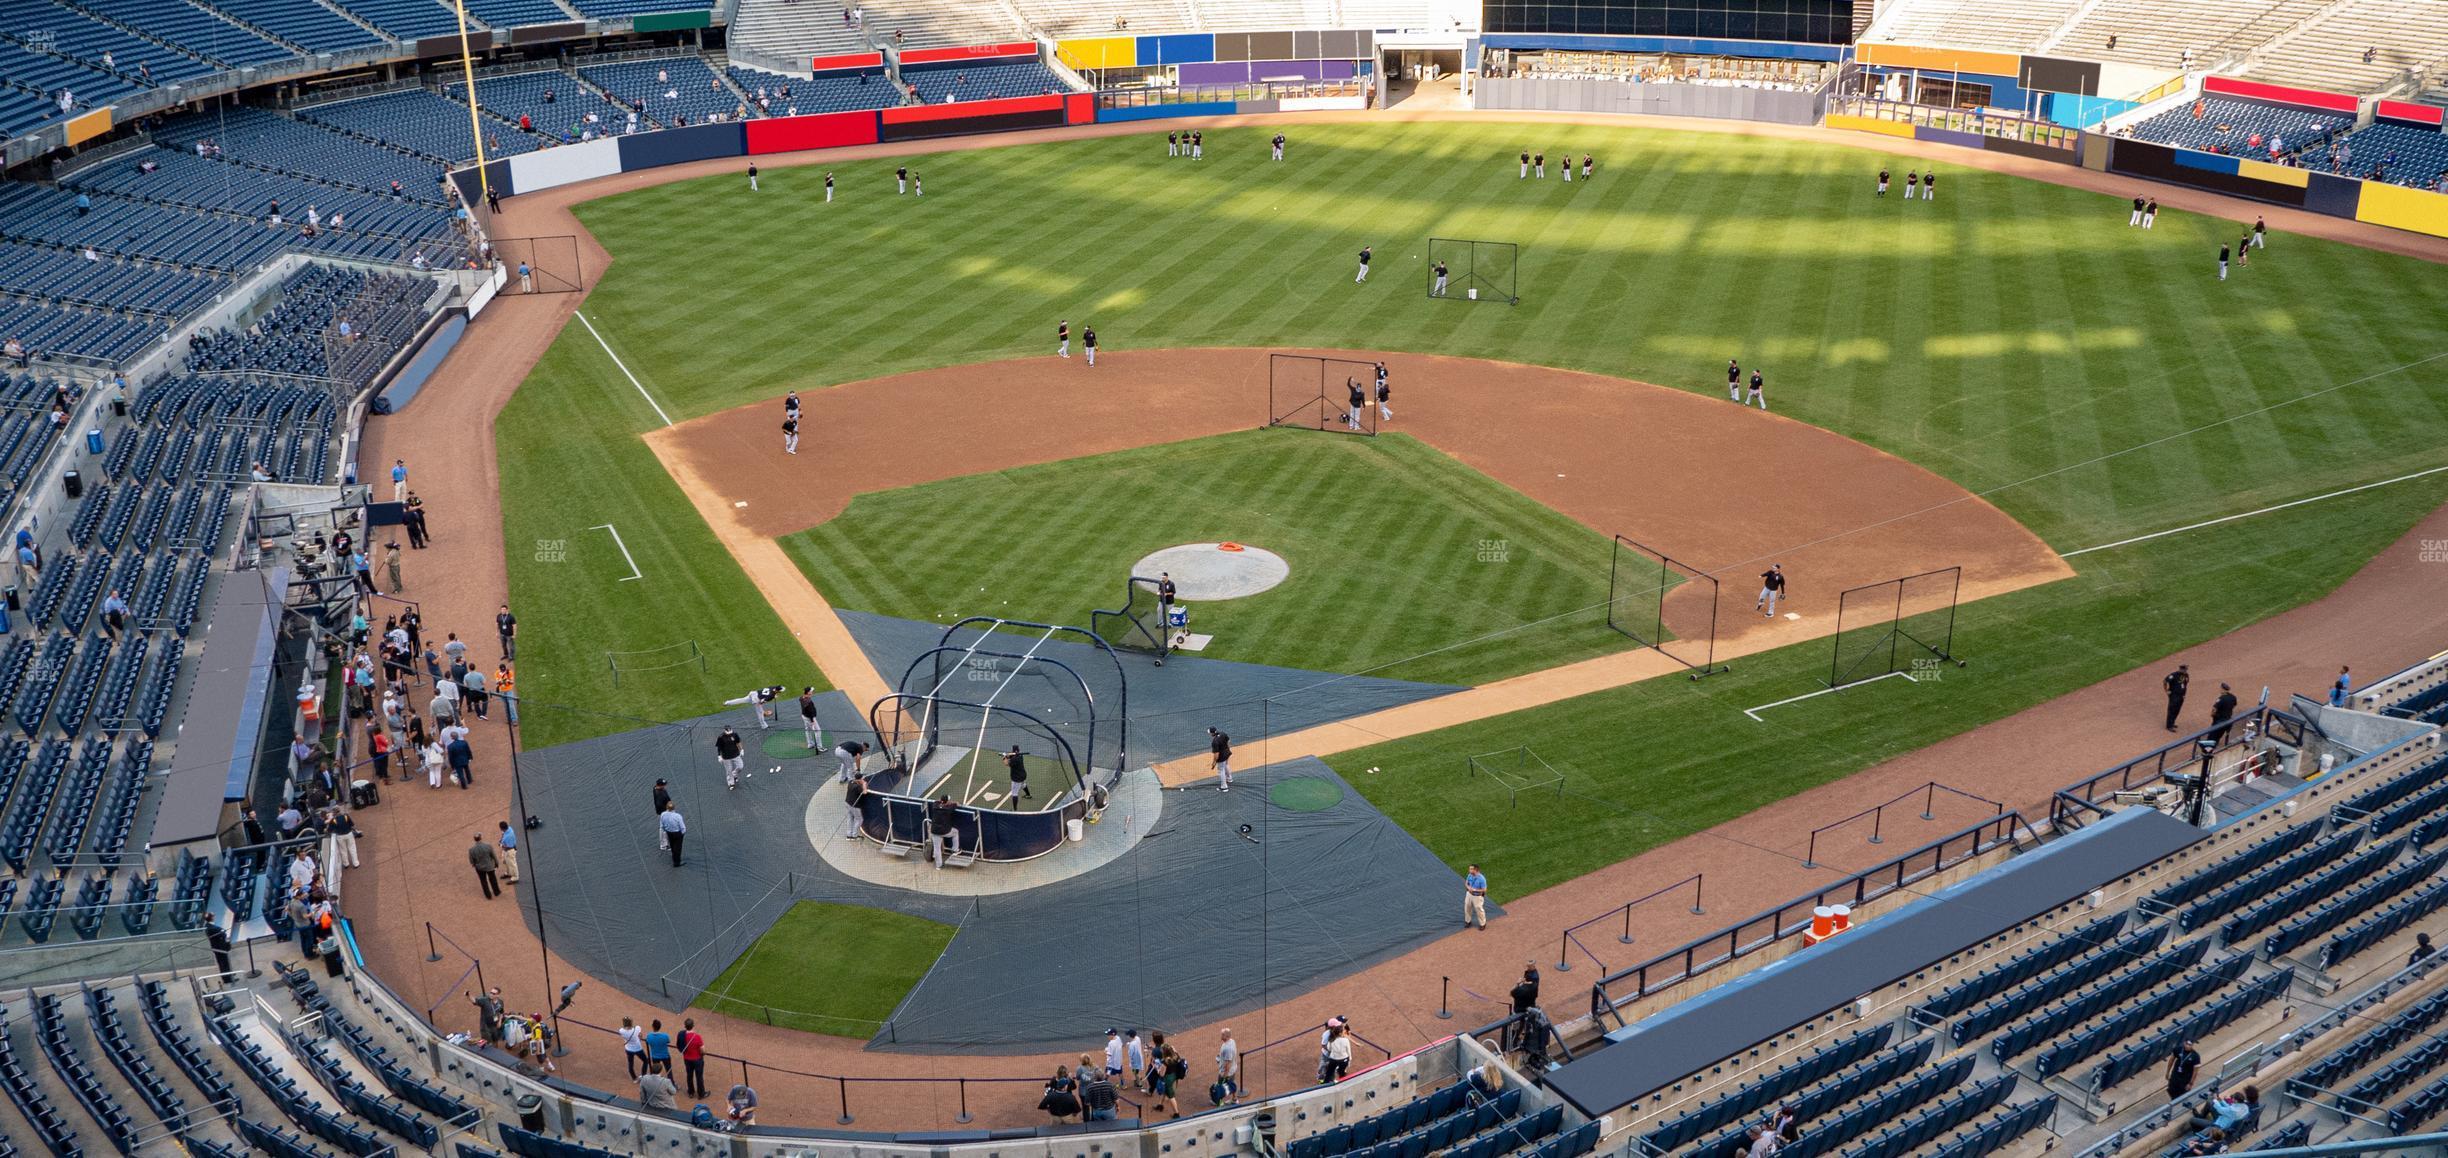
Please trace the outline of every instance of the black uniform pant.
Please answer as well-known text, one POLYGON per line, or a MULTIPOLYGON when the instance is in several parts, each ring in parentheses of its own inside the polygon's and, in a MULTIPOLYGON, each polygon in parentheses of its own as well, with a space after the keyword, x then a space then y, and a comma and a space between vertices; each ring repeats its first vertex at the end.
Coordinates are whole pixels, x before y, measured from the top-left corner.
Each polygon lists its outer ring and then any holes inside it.
POLYGON ((502 892, 498 881, 496 870, 479 868, 475 870, 484 896, 488 899, 496 897, 502 892))
POLYGON ((678 832, 667 833, 671 863, 676 867, 682 865, 682 851, 685 834, 678 832))
POLYGON ((2174 731, 2177 726, 2177 720, 2185 699, 2182 694, 2168 696, 2167 702, 2167 711, 2165 723, 2166 730, 2174 731))

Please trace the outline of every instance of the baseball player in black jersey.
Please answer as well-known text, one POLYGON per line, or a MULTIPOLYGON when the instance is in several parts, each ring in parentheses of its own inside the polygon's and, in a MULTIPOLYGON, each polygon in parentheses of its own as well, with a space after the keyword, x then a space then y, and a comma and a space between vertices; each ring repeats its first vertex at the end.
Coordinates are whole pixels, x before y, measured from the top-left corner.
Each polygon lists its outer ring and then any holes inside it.
POLYGON ((1028 775, 1023 754, 1020 746, 1014 743, 1004 755, 1011 790, 1007 796, 1007 806, 1017 809, 1017 800, 1024 798, 1034 798, 1028 787, 1028 775))
POLYGON ((1520 179, 1528 179, 1531 161, 1531 154, 1525 151, 1520 154, 1520 171, 1519 175, 1520 179))
POLYGON ((1922 182, 1922 200, 1934 200, 1936 175, 1934 171, 1924 176, 1922 182))
POLYGON ((1373 247, 1364 247, 1358 254, 1358 270, 1355 280, 1356 284, 1365 282, 1368 276, 1373 247))
POLYGON ((2237 248, 2237 265, 2242 266, 2249 266, 2252 234, 2248 231, 2241 235, 2237 248))
POLYGON ((1767 409, 1764 399, 1764 381, 1762 373, 1755 368, 1750 375, 1749 384, 1749 403, 1763 410, 1767 409))
POLYGON ((1594 156, 1584 153, 1581 162, 1581 175, 1585 181, 1590 178, 1594 169, 1594 156))
POLYGON ((787 393, 784 406, 786 418, 795 419, 799 417, 802 407, 800 399, 795 390, 787 393))
POLYGON ((1432 292, 1432 296, 1444 296, 1447 288, 1448 278, 1448 268, 1445 262, 1439 260, 1433 265, 1434 280, 1432 292))
POLYGON ((922 177, 913 172, 910 181, 913 196, 922 197, 923 193, 922 177))
POLYGON ((725 701, 726 706, 749 705, 755 712, 760 728, 771 728, 774 712, 773 704, 785 690, 782 686, 776 685, 757 689, 744 696, 725 701))
POLYGON ((829 203, 833 200, 835 184, 835 178, 833 173, 829 172, 825 175, 824 183, 825 201, 829 203))
POLYGON ((1567 152, 1560 155, 1562 175, 1565 182, 1569 183, 1574 180, 1574 165, 1570 154, 1567 152))
POLYGON ((1773 618, 1776 612, 1776 605, 1787 589, 1787 583, 1781 569, 1781 564, 1772 564, 1771 568, 1762 574, 1762 587, 1754 608, 1763 610, 1765 616, 1773 618))
POLYGON ((2141 196, 2135 196, 2131 203, 2131 214, 2129 218, 2129 227, 2137 227, 2143 224, 2145 209, 2145 198, 2141 196))
POLYGON ((1907 190, 1905 199, 1917 199, 1919 176, 1916 169, 1915 171, 1908 171, 1907 180, 1907 190))
POLYGON ((2218 280, 2227 280, 2229 263, 2231 254, 2228 246, 2222 245, 2219 250, 2218 257, 2218 280))
POLYGON ((1161 622, 1167 625, 1171 622, 1170 611, 1177 598, 1177 588, 1175 582, 1170 579, 1169 572, 1161 572, 1157 585, 1157 596, 1159 604, 1161 622))
POLYGON ((2265 218, 2257 217, 2251 235, 2253 248, 2266 248, 2266 225, 2265 218))
POLYGON ((896 175, 897 193, 906 194, 908 190, 909 169, 905 166, 896 168, 896 175))
POLYGON ((1273 136, 1271 143, 1273 160, 1278 161, 1284 160, 1286 141, 1285 135, 1279 132, 1273 136))
POLYGON ((2142 227, 2147 231, 2153 228, 2158 207, 2155 198, 2149 200, 2145 207, 2142 218, 2142 227))
POLYGON ((1390 421, 1392 417, 1390 406, 1390 389, 1387 369, 1383 363, 1377 363, 1375 367, 1375 397, 1382 421, 1390 421))
POLYGON ((1739 365, 1737 360, 1729 359, 1727 370, 1727 380, 1730 400, 1741 402, 1741 378, 1739 365))
POLYGON ((796 455, 798 446, 800 423, 794 412, 792 416, 786 418, 782 424, 782 430, 785 436, 785 445, 786 453, 796 455))
POLYGON ((1536 178, 1543 179, 1544 173, 1544 152, 1533 154, 1533 173, 1536 178))
POLYGON ((1096 333, 1092 326, 1084 326, 1082 334, 1082 339, 1087 365, 1094 367, 1098 342, 1096 333))
POLYGON ((1890 170, 1883 168, 1878 171, 1876 182, 1876 195, 1883 198, 1888 192, 1890 181, 1890 170))
POLYGON ((1067 359, 1070 340, 1070 331, 1066 319, 1058 322, 1057 332, 1058 338, 1058 356, 1067 359))
POLYGON ((1203 159, 1203 131, 1195 131, 1190 135, 1191 145, 1191 153, 1192 159, 1203 159))
POLYGON ((1361 420, 1364 407, 1366 403, 1366 395, 1358 380, 1347 378, 1348 403, 1346 422, 1347 427, 1356 431, 1362 429, 1361 420))
POLYGON ((1228 792, 1231 785, 1231 774, 1230 761, 1232 752, 1228 735, 1210 726, 1209 731, 1212 768, 1220 778, 1220 790, 1228 792))
POLYGON ((758 180, 759 169, 752 161, 747 168, 747 174, 752 192, 759 190, 758 180))
POLYGON ((1178 157, 1180 153, 1180 137, 1178 133, 1168 133, 1167 140, 1168 157, 1178 157))

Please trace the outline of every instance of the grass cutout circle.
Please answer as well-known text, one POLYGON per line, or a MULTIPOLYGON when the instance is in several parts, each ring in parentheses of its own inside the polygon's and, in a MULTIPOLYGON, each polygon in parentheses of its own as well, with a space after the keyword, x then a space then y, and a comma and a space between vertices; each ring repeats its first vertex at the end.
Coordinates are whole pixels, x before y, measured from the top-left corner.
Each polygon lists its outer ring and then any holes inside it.
POLYGON ((804 733, 798 730, 784 731, 777 729, 765 733, 760 745, 760 750, 766 758, 786 760, 812 758, 818 755, 818 751, 807 747, 804 733))
POLYGON ((1316 812, 1332 807, 1343 798, 1343 789, 1339 783, 1323 777, 1296 777, 1277 782, 1270 787, 1268 795, 1271 803, 1278 807, 1295 812, 1316 812))

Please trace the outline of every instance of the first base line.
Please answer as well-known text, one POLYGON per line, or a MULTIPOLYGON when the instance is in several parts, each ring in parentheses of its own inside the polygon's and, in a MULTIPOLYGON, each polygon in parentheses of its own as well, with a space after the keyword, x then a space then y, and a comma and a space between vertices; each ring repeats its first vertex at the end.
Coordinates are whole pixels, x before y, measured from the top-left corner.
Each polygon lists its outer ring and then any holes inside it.
POLYGON ((606 524, 588 528, 606 530, 614 538, 616 545, 633 571, 632 576, 624 577, 619 581, 629 581, 642 579, 642 573, 613 525, 606 524))
POLYGON ((1892 671, 1882 675, 1834 687, 1826 688, 1747 709, 1743 712, 1756 722, 1765 722, 1758 713, 1770 709, 1806 700, 1830 693, 1867 685, 1888 678, 1902 678, 1910 682, 1919 683, 1909 672, 1892 671))

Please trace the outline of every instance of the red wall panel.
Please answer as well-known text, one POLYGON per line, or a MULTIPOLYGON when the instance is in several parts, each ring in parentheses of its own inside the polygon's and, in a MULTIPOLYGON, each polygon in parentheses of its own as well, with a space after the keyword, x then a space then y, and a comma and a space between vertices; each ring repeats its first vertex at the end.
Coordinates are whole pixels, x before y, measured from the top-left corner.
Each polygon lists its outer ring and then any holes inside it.
POLYGON ((975 59, 1017 56, 1036 56, 1038 46, 1033 42, 1011 42, 998 44, 910 50, 900 53, 900 61, 904 64, 918 64, 965 61, 975 59))
POLYGON ((1092 123, 1096 120, 1095 95, 1090 93, 1074 93, 1064 96, 1067 124, 1081 124, 1092 123))
POLYGON ((897 107, 880 110, 884 124, 900 124, 949 119, 983 117, 1009 113, 1064 109, 1064 96, 1059 94, 897 107))
POLYGON ((2358 111, 2359 99, 2350 95, 2214 76, 2205 78, 2204 91, 2214 95, 2223 95, 2271 101, 2348 114, 2358 111))
POLYGON ((873 68, 882 66, 882 54, 878 52, 867 52, 813 57, 811 61, 812 71, 819 72, 840 69, 873 68))
POLYGON ((2434 126, 2440 126, 2443 122, 2443 116, 2448 110, 2440 107, 2392 100, 2382 100, 2377 103, 2376 112, 2378 116, 2434 126))
POLYGON ((747 152, 752 155, 873 143, 879 140, 879 128, 875 111, 858 111, 782 118, 753 119, 745 123, 747 152))

